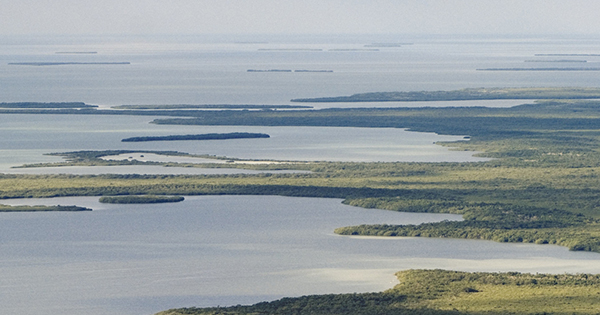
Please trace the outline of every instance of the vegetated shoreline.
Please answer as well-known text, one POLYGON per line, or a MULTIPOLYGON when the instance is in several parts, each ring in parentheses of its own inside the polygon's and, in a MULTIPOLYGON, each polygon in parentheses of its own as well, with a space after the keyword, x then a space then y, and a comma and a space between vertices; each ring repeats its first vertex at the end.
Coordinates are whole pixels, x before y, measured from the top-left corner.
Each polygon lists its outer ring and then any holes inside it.
POLYGON ((600 294, 600 276, 587 274, 568 275, 530 274, 514 272, 493 273, 489 272, 465 272, 441 270, 407 270, 396 273, 399 284, 388 290, 376 293, 362 293, 315 295, 290 298, 244 306, 240 305, 224 307, 190 308, 172 309, 157 313, 156 315, 205 315, 226 314, 230 315, 255 314, 293 314, 338 315, 356 314, 375 315, 383 314, 400 315, 450 315, 485 314, 562 314, 577 310, 577 314, 597 314, 598 298, 600 294))
POLYGON ((537 100, 544 99, 587 99, 600 97, 600 88, 467 88, 462 90, 442 91, 421 91, 399 92, 378 92, 354 94, 349 96, 342 96, 292 99, 291 102, 402 102, 425 101, 448 101, 471 100, 523 99, 537 100))
POLYGON ((129 150, 99 150, 97 151, 83 151, 63 152, 47 153, 46 155, 63 157, 66 161, 62 162, 40 163, 25 164, 18 166, 13 166, 12 168, 64 167, 73 166, 112 166, 135 165, 158 165, 166 167, 190 167, 213 168, 233 168, 268 171, 271 170, 279 171, 283 170, 302 171, 307 171, 314 162, 268 160, 252 159, 241 159, 232 157, 209 155, 205 154, 201 155, 185 153, 176 151, 129 150), (120 159, 108 159, 106 157, 124 155, 129 155, 140 154, 141 159, 146 154, 152 154, 168 156, 191 158, 206 159, 206 161, 200 162, 179 162, 175 161, 169 162, 148 160, 146 161, 135 159, 133 156, 120 159))
POLYGON ((159 136, 155 136, 135 137, 127 138, 120 140, 123 142, 136 142, 159 141, 176 141, 199 140, 218 140, 241 139, 266 138, 270 138, 270 135, 261 133, 255 133, 235 132, 233 133, 215 133, 192 135, 181 135, 159 136))

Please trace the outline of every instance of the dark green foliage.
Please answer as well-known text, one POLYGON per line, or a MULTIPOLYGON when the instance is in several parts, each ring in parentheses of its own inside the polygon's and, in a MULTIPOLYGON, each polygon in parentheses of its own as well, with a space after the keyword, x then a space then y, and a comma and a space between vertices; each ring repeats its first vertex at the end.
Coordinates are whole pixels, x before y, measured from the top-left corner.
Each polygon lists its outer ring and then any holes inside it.
POLYGON ((120 204, 141 204, 164 203, 182 202, 185 198, 181 196, 167 196, 145 195, 141 196, 104 196, 99 199, 99 202, 103 203, 120 204))
POLYGON ((162 109, 166 110, 179 109, 259 109, 263 110, 280 109, 297 109, 304 108, 302 109, 312 108, 312 106, 292 105, 238 105, 224 104, 202 105, 178 104, 174 105, 125 105, 113 106, 110 108, 119 109, 162 109))
POLYGON ((84 207, 74 206, 64 206, 60 205, 54 206, 20 206, 0 205, 0 212, 35 212, 58 211, 68 211, 66 212, 75 211, 92 211, 92 209, 84 207))
POLYGON ((442 101, 465 100, 483 100, 506 99, 563 99, 596 98, 600 97, 600 89, 594 88, 470 88, 466 89, 449 91, 426 91, 404 92, 381 92, 357 94, 349 96, 315 98, 297 99, 291 100, 295 102, 374 102, 397 101, 442 101))
POLYGON ((252 133, 237 132, 233 133, 212 133, 208 134, 188 135, 180 135, 160 136, 134 137, 123 139, 122 138, 122 142, 133 142, 156 141, 168 141, 191 140, 220 140, 235 139, 258 138, 267 138, 271 137, 267 134, 257 133, 252 133))
POLYGON ((346 315, 350 314, 363 315, 382 315, 386 314, 395 315, 426 315, 459 314, 458 312, 452 312, 423 309, 411 309, 402 305, 404 296, 391 293, 364 293, 362 294, 317 295, 309 296, 304 296, 296 298, 285 298, 271 302, 264 302, 249 306, 241 306, 206 308, 189 308, 179 309, 162 312, 159 315, 221 315, 256 314, 301 315, 346 315))
POLYGON ((26 102, 22 102, 8 103, 2 102, 0 104, 0 108, 20 108, 24 109, 35 108, 63 108, 61 109, 68 108, 94 108, 98 106, 94 105, 88 105, 82 102, 74 102, 52 103, 26 102))
POLYGON ((408 315, 477 314, 499 315, 504 314, 545 314, 544 310, 556 314, 571 314, 564 311, 566 303, 578 310, 577 314, 597 314, 597 310, 594 306, 597 302, 600 284, 600 276, 585 274, 570 275, 524 274, 516 272, 498 273, 476 272, 472 273, 440 270, 409 270, 396 273, 400 283, 392 289, 379 293, 348 294, 309 296, 289 298, 246 306, 174 309, 158 313, 157 315, 238 315, 247 314, 322 315, 337 314, 341 315, 352 314, 404 314, 408 315), (552 305, 553 300, 560 300, 556 305, 552 305), (564 296, 565 292, 570 292, 571 296, 564 296), (526 292, 520 288, 527 288, 526 292))

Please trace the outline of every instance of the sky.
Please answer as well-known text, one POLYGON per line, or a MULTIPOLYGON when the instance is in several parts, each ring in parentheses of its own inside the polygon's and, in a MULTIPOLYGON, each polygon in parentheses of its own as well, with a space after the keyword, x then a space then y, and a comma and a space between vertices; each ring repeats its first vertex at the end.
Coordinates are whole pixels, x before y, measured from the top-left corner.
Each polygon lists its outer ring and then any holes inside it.
POLYGON ((94 0, 0 0, 0 35, 87 34, 311 34, 576 34, 600 35, 600 1, 594 0, 94 0))

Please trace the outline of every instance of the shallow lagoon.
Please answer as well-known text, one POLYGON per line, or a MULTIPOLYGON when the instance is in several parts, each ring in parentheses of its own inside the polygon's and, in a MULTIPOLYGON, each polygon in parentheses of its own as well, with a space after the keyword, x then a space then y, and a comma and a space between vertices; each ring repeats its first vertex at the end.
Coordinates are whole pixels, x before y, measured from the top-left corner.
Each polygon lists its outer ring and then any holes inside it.
POLYGON ((471 271, 578 272, 600 273, 600 255, 595 253, 570 252, 565 248, 551 245, 503 244, 485 241, 415 238, 361 238, 338 236, 331 233, 335 227, 366 223, 414 224, 421 222, 461 219, 459 215, 401 213, 379 210, 369 210, 343 205, 339 199, 300 198, 268 196, 187 196, 184 202, 167 205, 120 205, 100 204, 97 197, 79 197, 44 199, 6 200, 7 204, 74 204, 91 207, 96 211, 79 213, 4 213, 0 222, 0 270, 3 280, 0 290, 0 302, 8 313, 31 314, 106 314, 140 315, 149 314, 172 307, 226 305, 256 302, 290 296, 325 293, 381 291, 391 287, 396 283, 393 274, 399 270, 413 268, 440 268, 471 271))
MULTIPOLYGON (((142 150, 177 151, 194 154, 204 154, 249 159, 263 159, 309 161, 419 161, 426 162, 449 161, 481 161, 486 159, 472 157, 474 152, 454 151, 432 143, 439 141, 455 141, 464 138, 460 136, 445 136, 432 133, 418 133, 392 128, 343 128, 321 127, 271 127, 249 126, 175 126, 150 124, 154 117, 138 116, 53 115, 36 115, 13 114, 0 116, 0 148, 0 171, 27 163, 63 161, 60 157, 43 155, 44 153, 86 150, 142 150), (125 138, 135 136, 159 136, 179 134, 227 133, 228 132, 254 132, 270 134, 271 138, 261 139, 242 139, 199 141, 165 141, 132 143, 120 141, 125 138)), ((164 172, 168 174, 170 169, 165 168, 164 172)), ((133 168, 129 173, 137 171, 133 168)))

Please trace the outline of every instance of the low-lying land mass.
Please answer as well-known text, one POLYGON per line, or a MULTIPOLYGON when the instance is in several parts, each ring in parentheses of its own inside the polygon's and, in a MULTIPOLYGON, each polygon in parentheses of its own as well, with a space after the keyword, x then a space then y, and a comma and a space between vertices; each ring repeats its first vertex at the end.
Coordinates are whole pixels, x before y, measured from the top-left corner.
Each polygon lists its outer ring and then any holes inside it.
POLYGON ((63 206, 59 205, 55 206, 45 206, 41 205, 35 206, 22 205, 20 206, 0 205, 0 212, 35 212, 58 211, 90 211, 93 210, 85 207, 73 206, 63 206))
POLYGON ((249 306, 241 306, 202 308, 185 308, 168 310, 155 315, 203 315, 286 314, 341 315, 353 314, 374 315, 386 314, 403 315, 434 315, 453 314, 457 315, 478 314, 498 315, 509 314, 598 314, 598 301, 600 294, 600 276, 587 274, 569 275, 523 274, 514 272, 504 273, 472 273, 437 270, 410 270, 397 273, 400 284, 389 290, 378 293, 371 293, 305 296, 296 298, 286 298, 271 302, 264 302, 249 306))
POLYGON ((491 68, 475 69, 478 71, 600 71, 600 68, 596 67, 547 67, 545 68, 491 68))
POLYGON ((123 142, 135 142, 158 141, 171 141, 194 140, 217 140, 240 139, 263 138, 270 138, 269 134, 257 133, 252 133, 236 132, 234 133, 215 133, 192 135, 181 135, 159 136, 153 136, 135 137, 127 138, 120 140, 123 142))
POLYGON ((29 102, 20 102, 8 103, 2 102, 0 104, 0 108, 26 109, 35 108, 42 108, 49 109, 56 108, 54 109, 77 108, 96 108, 96 105, 88 105, 82 102, 65 102, 57 103, 49 102, 51 103, 29 102))
POLYGON ((12 63, 8 63, 8 65, 14 65, 35 66, 46 66, 69 65, 128 65, 131 63, 129 62, 14 62, 12 63))
POLYGON ((97 52, 95 51, 61 51, 57 52, 54 53, 58 54, 97 54, 97 52))
POLYGON ((467 88, 467 89, 448 91, 424 91, 402 92, 386 92, 364 93, 347 96, 312 98, 293 99, 292 102, 375 102, 398 101, 443 101, 466 100, 484 100, 507 99, 575 99, 600 98, 600 88, 467 88))
POLYGON ((117 109, 260 109, 264 110, 277 109, 298 109, 302 108, 305 109, 312 108, 312 106, 294 105, 252 105, 218 104, 199 105, 185 104, 176 104, 172 105, 123 105, 113 106, 110 108, 117 109))
POLYGON ((562 62, 567 63, 571 62, 578 63, 585 63, 588 61, 586 60, 580 60, 564 59, 561 59, 557 60, 525 60, 525 62, 539 62, 544 63, 542 62, 564 63, 562 62))
POLYGON ((103 203, 118 204, 142 204, 165 203, 171 203, 184 201, 185 198, 181 196, 168 196, 146 195, 140 196, 104 196, 99 199, 99 202, 103 203))
POLYGON ((576 53, 570 53, 565 54, 557 53, 552 54, 552 53, 550 54, 535 54, 535 56, 600 56, 600 54, 596 54, 576 53))
POLYGON ((105 150, 103 151, 81 151, 49 153, 45 155, 62 157, 67 161, 61 162, 45 163, 25 164, 14 168, 60 167, 67 166, 101 166, 134 165, 161 165, 167 167, 191 167, 214 168, 238 168, 258 170, 295 170, 299 168, 305 169, 308 162, 292 162, 265 160, 251 160, 211 155, 203 155, 191 154, 175 151, 121 150, 105 150), (165 162, 150 159, 144 160, 145 154, 172 157, 176 158, 172 161, 165 162), (194 160, 186 160, 186 162, 177 162, 178 157, 194 160), (303 167, 299 164, 305 164, 303 167))

